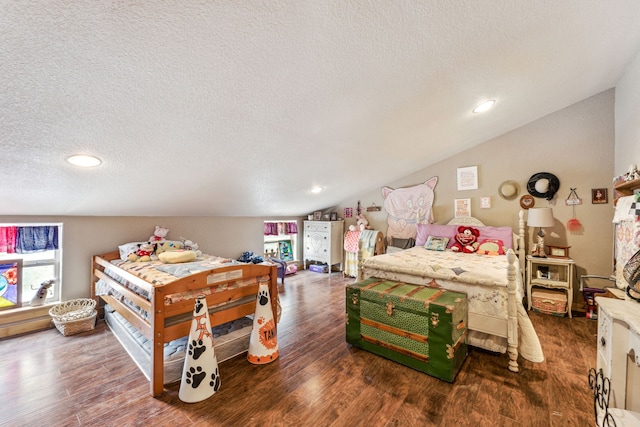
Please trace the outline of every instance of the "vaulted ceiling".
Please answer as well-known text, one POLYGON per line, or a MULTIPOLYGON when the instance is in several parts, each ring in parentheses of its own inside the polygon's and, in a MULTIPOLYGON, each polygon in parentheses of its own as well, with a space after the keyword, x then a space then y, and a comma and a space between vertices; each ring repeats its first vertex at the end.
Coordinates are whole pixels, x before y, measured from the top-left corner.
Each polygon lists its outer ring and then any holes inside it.
POLYGON ((268 1, 84 1, 52 0, 40 3, 0 0, 0 137, 4 167, 0 168, 1 215, 154 215, 253 216, 303 215, 380 187, 417 170, 612 87, 640 49, 640 1, 558 0, 549 3, 524 0, 448 1, 436 0, 268 1), (97 155, 103 164, 86 170, 66 164, 65 158, 78 153, 97 155), (495 98, 495 108, 481 115, 470 112, 477 102, 495 98), (315 185, 325 189, 317 195, 308 191, 315 185))

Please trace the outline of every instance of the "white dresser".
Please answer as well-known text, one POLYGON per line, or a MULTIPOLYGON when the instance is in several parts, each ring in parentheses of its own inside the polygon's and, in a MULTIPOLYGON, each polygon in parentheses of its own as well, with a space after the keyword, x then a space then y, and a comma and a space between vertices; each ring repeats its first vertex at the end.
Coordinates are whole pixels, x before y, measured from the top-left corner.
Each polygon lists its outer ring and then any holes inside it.
POLYGON ((611 380, 611 394, 609 406, 617 408, 640 412, 640 302, 602 297, 596 297, 599 310, 598 315, 598 335, 597 368, 603 370, 603 375, 611 380))
POLYGON ((343 270, 343 253, 344 245, 343 241, 344 231, 344 221, 304 221, 304 248, 303 259, 304 269, 307 269, 307 263, 314 261, 320 263, 326 263, 329 267, 329 272, 331 272, 331 266, 339 264, 339 271, 343 270))

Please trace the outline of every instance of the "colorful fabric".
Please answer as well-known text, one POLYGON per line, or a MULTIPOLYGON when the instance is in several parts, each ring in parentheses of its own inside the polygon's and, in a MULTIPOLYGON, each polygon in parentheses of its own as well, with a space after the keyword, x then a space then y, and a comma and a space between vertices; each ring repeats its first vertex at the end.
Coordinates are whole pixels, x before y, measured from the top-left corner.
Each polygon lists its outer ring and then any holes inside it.
POLYGON ((58 249, 58 226, 29 226, 25 227, 17 227, 16 248, 16 253, 31 253, 58 249))
POLYGON ((352 231, 350 230, 345 233, 344 244, 344 250, 348 253, 357 253, 359 249, 359 243, 361 232, 360 230, 354 230, 352 231))
POLYGON ((0 253, 15 253, 16 242, 17 230, 17 226, 9 226, 7 227, 0 227, 0 253))

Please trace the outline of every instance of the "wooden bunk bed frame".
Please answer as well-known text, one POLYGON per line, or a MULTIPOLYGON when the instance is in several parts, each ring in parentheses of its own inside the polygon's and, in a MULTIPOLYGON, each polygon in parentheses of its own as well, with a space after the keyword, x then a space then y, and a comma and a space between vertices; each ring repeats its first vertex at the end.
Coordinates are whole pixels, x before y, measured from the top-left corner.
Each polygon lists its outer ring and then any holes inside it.
MULTIPOLYGON (((525 245, 525 228, 524 211, 520 210, 518 214, 518 234, 514 236, 514 249, 509 249, 506 254, 508 262, 507 275, 507 318, 505 319, 469 312, 468 317, 468 329, 501 337, 507 338, 507 353, 509 357, 508 369, 513 372, 519 372, 518 359, 518 347, 519 341, 517 304, 522 304, 522 301, 518 301, 516 292, 517 288, 517 275, 516 262, 519 267, 521 279, 524 286, 526 252, 525 245)), ((449 221, 446 225, 486 226, 481 221, 473 217, 458 217, 449 221)), ((361 281, 369 277, 364 270, 364 260, 358 260, 358 280, 361 281)), ((431 279, 430 278, 416 277, 414 283, 426 285, 431 279)))
MULTIPOLYGON (((269 287, 273 312, 276 317, 278 309, 277 266, 260 264, 234 264, 190 275, 164 285, 155 285, 114 265, 111 261, 121 258, 117 250, 101 255, 92 256, 92 296, 97 302, 101 299, 119 313, 152 343, 150 382, 150 392, 153 397, 158 396, 164 392, 164 344, 176 339, 189 335, 194 305, 194 298, 165 305, 163 296, 206 288, 214 288, 232 281, 254 277, 269 276, 269 287), (118 299, 110 295, 96 295, 96 282, 100 278, 109 286, 150 314, 148 321, 118 299), (150 300, 145 299, 109 276, 104 271, 107 267, 116 271, 119 276, 146 291, 150 296, 150 300)), ((255 299, 248 302, 239 302, 244 298, 258 293, 259 283, 218 292, 206 296, 207 304, 210 309, 210 318, 212 327, 235 320, 254 313, 256 305, 255 299)))

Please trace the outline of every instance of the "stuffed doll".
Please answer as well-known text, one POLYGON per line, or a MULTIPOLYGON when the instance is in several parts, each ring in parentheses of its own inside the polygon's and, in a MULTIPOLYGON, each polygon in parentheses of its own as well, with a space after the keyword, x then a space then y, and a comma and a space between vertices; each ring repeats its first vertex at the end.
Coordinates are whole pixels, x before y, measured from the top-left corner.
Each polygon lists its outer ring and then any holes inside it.
POLYGON ((139 244, 137 249, 128 256, 128 260, 134 262, 141 262, 150 261, 151 257, 154 253, 154 245, 148 242, 142 243, 144 244, 139 244))
POLYGON ((55 279, 51 279, 46 281, 41 284, 35 295, 31 298, 30 304, 32 307, 44 305, 46 300, 49 288, 55 283, 55 279))
POLYGON ((457 234, 455 236, 455 243, 452 245, 451 250, 457 252, 470 253, 474 253, 477 249, 478 245, 477 240, 480 234, 478 229, 472 227, 464 226, 459 226, 457 234))
POLYGON ((362 213, 358 215, 357 223, 356 223, 358 228, 362 231, 362 230, 369 229, 369 223, 367 219, 364 214, 363 215, 362 213))
POLYGON ((164 242, 165 238, 168 233, 169 229, 161 226, 156 226, 155 228, 154 235, 150 236, 149 241, 152 242, 164 242))

